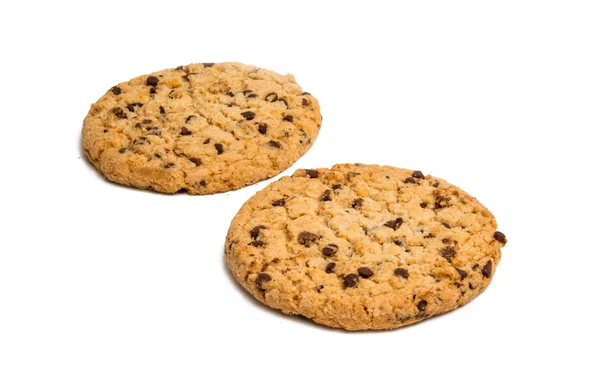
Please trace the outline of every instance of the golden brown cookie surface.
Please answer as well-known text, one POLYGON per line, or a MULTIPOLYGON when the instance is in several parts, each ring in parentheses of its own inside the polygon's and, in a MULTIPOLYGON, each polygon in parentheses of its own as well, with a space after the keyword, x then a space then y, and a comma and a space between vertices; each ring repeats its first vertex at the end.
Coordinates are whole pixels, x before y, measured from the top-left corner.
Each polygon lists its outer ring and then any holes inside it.
POLYGON ((237 63, 204 64, 189 65, 141 76, 113 87, 93 105, 84 121, 82 137, 83 147, 88 158, 103 175, 114 182, 139 188, 171 193, 184 189, 191 194, 208 194, 236 189, 276 175, 288 167, 310 148, 319 131, 321 123, 320 107, 316 99, 303 91, 291 75, 282 75, 263 69, 237 63))
POLYGON ((507 242, 505 236, 497 231, 495 218, 483 205, 463 191, 441 179, 424 175, 420 172, 386 166, 343 164, 330 169, 298 170, 290 177, 283 177, 249 199, 234 218, 228 233, 225 250, 227 263, 237 281, 256 298, 267 305, 289 314, 301 314, 321 324, 351 330, 388 329, 410 324, 453 309, 470 301, 488 286, 501 256, 500 248, 507 242))

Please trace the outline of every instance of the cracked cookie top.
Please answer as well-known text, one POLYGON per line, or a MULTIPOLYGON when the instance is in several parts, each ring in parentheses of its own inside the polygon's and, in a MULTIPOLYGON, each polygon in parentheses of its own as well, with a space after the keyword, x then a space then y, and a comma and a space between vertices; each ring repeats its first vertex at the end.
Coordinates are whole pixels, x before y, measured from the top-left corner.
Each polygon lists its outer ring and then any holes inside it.
POLYGON ((291 75, 282 75, 263 69, 237 63, 204 63, 188 65, 144 75, 114 86, 92 106, 84 121, 82 137, 83 147, 88 158, 105 177, 120 184, 167 193, 172 193, 184 190, 191 194, 209 194, 237 189, 273 176, 283 171, 308 150, 317 136, 321 123, 320 107, 316 99, 302 90, 291 75))
POLYGON ((328 169, 300 170, 273 183, 247 201, 232 221, 225 246, 226 260, 236 280, 261 302, 289 314, 299 314, 325 325, 353 330, 388 329, 416 322, 453 309, 470 301, 488 286, 501 256, 500 248, 506 243, 506 237, 496 229, 496 222, 492 214, 474 198, 444 180, 415 171, 386 166, 351 164, 342 164, 328 169))

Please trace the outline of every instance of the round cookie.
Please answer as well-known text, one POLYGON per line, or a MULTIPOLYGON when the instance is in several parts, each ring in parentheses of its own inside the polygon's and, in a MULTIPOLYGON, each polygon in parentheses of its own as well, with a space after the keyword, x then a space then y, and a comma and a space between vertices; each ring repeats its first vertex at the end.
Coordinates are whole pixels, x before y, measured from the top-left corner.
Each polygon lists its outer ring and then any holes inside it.
POLYGON ((497 231, 495 218, 483 205, 463 191, 441 179, 414 171, 387 166, 352 164, 341 164, 330 169, 300 170, 271 184, 246 202, 231 223, 225 246, 226 260, 236 280, 259 301, 284 313, 303 315, 321 324, 350 330, 389 329, 413 323, 454 309, 469 302, 489 285, 501 256, 500 248, 506 244, 506 237, 497 231))
POLYGON ((83 147, 88 158, 105 177, 120 184, 167 193, 173 193, 184 190, 191 194, 209 194, 237 189, 273 176, 286 169, 310 148, 320 129, 321 117, 318 101, 299 87, 292 75, 282 75, 263 69, 237 63, 204 63, 177 67, 138 77, 113 87, 93 105, 84 121, 82 135, 83 147))

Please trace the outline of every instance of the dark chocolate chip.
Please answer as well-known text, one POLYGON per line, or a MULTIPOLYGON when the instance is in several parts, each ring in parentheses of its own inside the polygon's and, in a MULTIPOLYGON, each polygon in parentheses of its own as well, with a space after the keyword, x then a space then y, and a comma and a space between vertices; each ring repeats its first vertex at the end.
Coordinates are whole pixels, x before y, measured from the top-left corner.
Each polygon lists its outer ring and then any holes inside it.
POLYGON ((459 275, 460 275, 461 279, 461 281, 465 279, 467 277, 468 273, 465 271, 461 269, 457 268, 455 268, 459 275))
POLYGON ((356 274, 348 274, 343 277, 344 285, 347 287, 354 287, 358 285, 359 280, 359 276, 356 274))
POLYGON ((191 115, 187 117, 185 122, 188 123, 193 119, 197 118, 197 116, 195 115, 191 115))
POLYGON ((228 96, 232 97, 236 96, 235 95, 233 92, 229 91, 227 93, 228 96))
POLYGON ((449 206, 449 198, 442 196, 437 196, 436 199, 435 205, 435 209, 441 209, 449 206))
POLYGON ((427 306, 428 302, 425 300, 420 300, 417 305, 417 309, 422 313, 424 312, 427 306))
POLYGON ((415 178, 409 177, 405 179, 404 182, 405 183, 410 183, 414 184, 418 182, 414 179, 415 178))
POLYGON ((402 278, 408 279, 409 275, 408 271, 406 269, 402 268, 398 268, 394 270, 394 275, 400 277, 404 277, 402 278))
POLYGON ((396 218, 398 219, 387 221, 385 224, 384 222, 384 226, 391 228, 394 230, 397 230, 402 224, 403 223, 403 219, 401 218, 396 218))
POLYGON ((441 224, 446 228, 449 229, 451 228, 449 224, 445 222, 441 224))
POLYGON ((160 106, 159 109, 161 115, 165 115, 166 113, 166 112, 163 106, 160 106))
POLYGON ((417 170, 412 173, 412 176, 413 178, 424 179, 425 177, 422 172, 417 170))
POLYGON ((285 115, 283 118, 284 121, 293 122, 293 116, 291 115, 285 115))
POLYGON ((215 64, 213 63, 202 63, 203 66, 207 68, 210 67, 211 67, 215 64))
POLYGON ((266 134, 267 130, 268 127, 266 123, 259 123, 258 126, 258 130, 260 134, 266 134))
POLYGON ((266 273, 262 273, 258 274, 256 281, 257 288, 261 291, 266 291, 263 287, 263 283, 271 281, 272 279, 270 275, 266 273))
POLYGON ((276 93, 272 92, 273 93, 270 93, 265 96, 265 100, 267 101, 274 102, 278 100, 278 95, 276 93))
POLYGON ((319 294, 324 287, 325 289, 325 286, 323 285, 318 285, 317 284, 316 289, 319 294))
POLYGON ((461 288, 462 287, 462 283, 458 282, 454 282, 454 284, 457 288, 461 288))
POLYGON ((115 95, 117 95, 121 94, 122 90, 117 86, 115 86, 111 88, 111 92, 115 95))
POLYGON ((424 203, 420 203, 420 207, 423 208, 427 208, 427 203, 423 202, 424 203))
POLYGON ((252 239, 255 240, 258 238, 260 231, 261 230, 267 228, 263 225, 257 225, 259 226, 255 226, 252 230, 251 228, 250 232, 249 232, 252 239))
POLYGON ((195 158, 189 158, 189 162, 190 161, 196 165, 197 166, 198 166, 202 163, 199 159, 195 158))
POLYGON ((507 242, 506 236, 501 232, 497 231, 493 234, 494 239, 503 244, 506 244, 507 242))
POLYGON ((264 246, 264 242, 259 240, 256 240, 249 243, 249 245, 251 245, 255 247, 262 247, 264 246))
POLYGON ((155 76, 150 75, 150 76, 147 77, 146 82, 149 85, 154 87, 158 85, 159 79, 155 76))
POLYGON ((151 87, 149 91, 149 92, 151 95, 156 94, 157 91, 155 87, 151 87))
POLYGON ((483 266, 481 271, 483 276, 486 278, 490 278, 492 271, 492 261, 490 260, 488 260, 486 264, 483 266))
POLYGON ((202 143, 205 144, 209 144, 211 140, 212 139, 208 138, 202 143))
POLYGON ((310 232, 304 231, 299 233, 298 238, 298 242, 306 247, 309 247, 312 243, 316 242, 319 238, 316 234, 310 232))
POLYGON ((305 171, 310 178, 317 178, 318 176, 318 171, 310 169, 305 169, 305 171))
POLYGON ((333 191, 334 190, 338 190, 342 188, 342 185, 340 184, 336 184, 332 186, 333 191))
POLYGON ((116 107, 111 110, 112 112, 115 116, 116 117, 120 119, 126 119, 128 118, 126 113, 124 112, 122 108, 118 107, 116 107))
POLYGON ((358 274, 363 278, 369 278, 374 275, 374 273, 370 268, 366 267, 360 267, 358 270, 358 274))
POLYGON ((300 95, 311 95, 311 94, 307 92, 304 92, 300 95))
POLYGON ((335 262, 331 262, 327 264, 325 270, 326 273, 330 274, 334 272, 336 267, 336 263, 335 262))
POLYGON ((281 148, 281 144, 278 142, 274 140, 270 140, 267 144, 269 146, 273 148, 281 148))
POLYGON ((451 240, 448 238, 443 238, 442 241, 442 243, 447 244, 451 243, 451 240))
POLYGON ((475 285, 474 287, 469 281, 469 289, 474 290, 475 289, 475 285))
POLYGON ((395 239, 394 238, 393 243, 399 246, 403 246, 404 245, 404 241, 401 239, 395 239))
POLYGON ((175 167, 175 163, 171 163, 173 162, 169 163, 168 163, 165 165, 164 166, 165 169, 169 169, 175 167))
POLYGON ((202 187, 206 187, 207 184, 205 180, 201 180, 199 183, 200 186, 202 187))
POLYGON ((177 71, 182 71, 183 70, 183 66, 178 66, 174 69, 177 71))
POLYGON ((430 233, 429 233, 423 237, 426 239, 434 238, 435 236, 434 234, 430 233))
POLYGON ((216 143, 214 146, 218 153, 218 154, 222 154, 224 151, 223 145, 220 143, 216 143))
POLYGON ((477 270, 475 269, 479 268, 479 264, 477 263, 471 266, 472 270, 477 270))
POLYGON ((252 93, 247 96, 249 98, 256 98, 257 96, 257 94, 252 93))
POLYGON ((160 154, 156 153, 155 152, 154 157, 161 159, 162 157, 160 154))
POLYGON ((285 206, 285 199, 283 198, 281 199, 276 200, 271 203, 273 207, 274 206, 285 206))
POLYGON ((248 89, 244 90, 241 92, 245 95, 248 95, 246 94, 250 93, 254 91, 248 89))
POLYGON ((439 252, 442 257, 449 261, 453 261, 452 260, 456 255, 456 250, 448 247, 443 249, 439 252))
POLYGON ((184 127, 181 128, 180 135, 184 136, 188 136, 192 134, 192 133, 188 128, 184 126, 184 127))
POLYGON ((333 256, 338 250, 338 246, 335 244, 327 244, 322 250, 323 255, 328 256, 333 256))
POLYGON ((140 129, 142 127, 140 123, 136 123, 134 127, 140 129))
POLYGON ((280 260, 279 258, 274 258, 272 261, 272 262, 277 264, 278 262, 279 264, 280 260))
POLYGON ((351 206, 356 209, 362 207, 363 205, 364 200, 361 198, 358 198, 354 199, 351 206))
POLYGON ((141 122, 144 124, 151 124, 153 121, 150 119, 145 119, 141 122))
POLYGON ((126 152, 127 150, 127 148, 121 148, 120 150, 119 148, 119 153, 122 154, 126 152))
POLYGON ((332 190, 329 190, 329 189, 325 191, 321 199, 323 201, 330 201, 332 200, 331 196, 332 190))
POLYGON ((247 120, 251 120, 255 118, 255 113, 251 111, 246 111, 241 113, 241 115, 247 120))
POLYGON ((103 133, 107 133, 109 130, 108 129, 104 129, 103 132, 103 133))
POLYGON ((307 106, 309 105, 309 101, 305 98, 302 99, 302 104, 303 106, 307 106))
POLYGON ((437 181, 433 183, 432 186, 436 188, 439 186, 439 182, 437 181))

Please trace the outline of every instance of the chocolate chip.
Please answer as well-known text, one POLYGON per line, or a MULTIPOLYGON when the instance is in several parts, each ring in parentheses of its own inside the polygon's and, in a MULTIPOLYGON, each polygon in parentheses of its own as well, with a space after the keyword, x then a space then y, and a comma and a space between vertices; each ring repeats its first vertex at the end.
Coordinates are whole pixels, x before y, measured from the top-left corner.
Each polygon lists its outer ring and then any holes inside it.
POLYGON ((478 263, 474 264, 471 268, 473 269, 471 270, 477 270, 475 269, 479 268, 479 264, 478 263))
POLYGON ((439 186, 439 182, 437 181, 433 183, 432 186, 436 188, 439 186))
POLYGON ((168 163, 165 165, 164 166, 165 169, 169 169, 175 167, 175 163, 171 163, 173 162, 169 163, 168 163))
POLYGON ((325 270, 326 273, 330 274, 334 272, 336 267, 336 263, 335 262, 331 262, 327 264, 325 270))
POLYGON ((285 199, 283 198, 281 199, 276 200, 271 203, 273 207, 274 206, 285 206, 285 199))
POLYGON ((270 140, 267 144, 269 146, 273 148, 281 148, 281 144, 278 142, 274 140, 270 140))
POLYGON ((162 157, 160 154, 156 153, 155 152, 154 157, 161 159, 162 157))
POLYGON ((456 255, 456 250, 448 247, 443 249, 439 252, 442 257, 449 261, 453 261, 452 260, 456 255))
POLYGON ((300 95, 311 95, 311 94, 307 92, 304 92, 300 95))
POLYGON ((317 285, 316 288, 318 293, 320 293, 323 288, 325 288, 325 286, 323 285, 317 285))
POLYGON ((360 267, 358 270, 358 274, 363 278, 369 278, 374 275, 374 273, 370 268, 366 267, 360 267))
POLYGON ((414 184, 417 183, 415 179, 411 177, 409 177, 405 179, 404 182, 405 183, 410 183, 414 184))
POLYGON ((448 244, 452 241, 448 238, 443 238, 442 241, 442 243, 447 244, 448 244))
POLYGON ((149 92, 151 95, 156 94, 157 91, 156 88, 152 87, 153 88, 150 88, 149 92))
POLYGON ((212 139, 208 138, 202 143, 205 144, 209 144, 211 140, 212 139))
POLYGON ((328 256, 333 256, 338 250, 338 246, 335 244, 327 244, 322 250, 323 255, 328 256))
POLYGON ((202 63, 203 66, 207 68, 210 67, 211 67, 215 64, 213 63, 202 63))
POLYGON ((116 117, 120 119, 126 119, 128 118, 126 113, 124 112, 122 108, 118 107, 116 107, 111 110, 112 112, 115 116, 116 117))
POLYGON ((126 107, 130 112, 134 112, 135 110, 135 106, 139 104, 141 106, 143 105, 140 103, 133 103, 131 104, 127 104, 126 107))
POLYGON ((398 246, 402 246, 404 245, 404 241, 401 239, 395 239, 394 238, 393 243, 398 246))
POLYGON ((263 225, 259 225, 250 230, 250 232, 249 232, 252 239, 255 240, 258 238, 260 231, 261 230, 267 228, 263 225))
POLYGON ((241 92, 245 95, 248 95, 246 94, 250 93, 254 91, 248 89, 244 90, 241 92))
POLYGON ((423 208, 427 208, 427 203, 423 202, 424 203, 420 203, 420 207, 423 208))
POLYGON ((178 66, 174 69, 177 71, 182 71, 183 70, 183 66, 178 66))
POLYGON ((318 171, 310 169, 305 169, 305 171, 310 178, 317 178, 318 176, 318 171))
POLYGON ((283 118, 284 121, 293 122, 293 116, 291 115, 285 115, 283 118))
POLYGON ((122 90, 117 86, 115 86, 111 88, 111 92, 115 95, 117 95, 121 94, 122 90))
POLYGON ((206 187, 207 184, 205 180, 201 180, 199 183, 200 186, 202 187, 206 187))
POLYGON ((414 171, 412 174, 412 176, 413 178, 424 179, 425 177, 421 171, 414 171))
POLYGON ((417 309, 422 313, 424 312, 428 303, 426 300, 420 300, 417 305, 417 309))
POLYGON ((247 120, 251 120, 255 118, 255 113, 251 111, 246 111, 241 113, 241 115, 247 120))
POLYGON ((305 98, 302 99, 302 104, 303 106, 307 106, 309 105, 309 101, 305 98))
POLYGON ((233 92, 229 91, 227 93, 228 96, 232 97, 236 96, 235 95, 233 92))
POLYGON ((261 291, 266 291, 263 287, 263 283, 271 281, 272 279, 270 275, 266 273, 262 273, 258 274, 256 281, 257 288, 261 291))
POLYGON ((454 282, 453 284, 458 288, 461 288, 462 287, 462 283, 458 282, 454 282))
POLYGON ((387 221, 385 224, 384 222, 384 226, 391 228, 394 230, 397 230, 402 224, 403 223, 403 219, 401 218, 396 218, 398 219, 387 221))
POLYGON ((251 98, 256 98, 257 96, 258 95, 253 93, 251 94, 250 94, 246 97, 251 98))
POLYGON ((435 205, 435 209, 441 209, 449 206, 449 198, 441 196, 437 196, 436 199, 435 205))
POLYGON ((468 273, 465 271, 461 269, 457 268, 455 268, 459 275, 460 275, 461 279, 461 281, 465 279, 467 277, 468 273))
POLYGON ((127 148, 121 148, 120 150, 119 148, 119 153, 122 154, 126 152, 127 150, 127 148))
POLYGON ((166 112, 163 106, 160 106, 159 109, 161 115, 165 115, 166 113, 166 112))
POLYGON ((188 136, 192 134, 192 133, 188 128, 184 126, 184 127, 181 128, 180 135, 184 136, 188 136))
POLYGON ((451 228, 449 224, 444 222, 444 223, 441 224, 446 228, 449 229, 451 228))
POLYGON ((141 122, 144 124, 151 124, 153 121, 150 119, 145 119, 141 122))
POLYGON ((274 258, 272 261, 272 262, 277 264, 278 262, 279 264, 280 260, 279 258, 274 258))
POLYGON ((202 163, 199 159, 195 158, 189 158, 189 162, 190 161, 196 165, 197 166, 198 166, 202 163))
POLYGON ((333 191, 334 190, 338 190, 342 188, 342 185, 340 184, 336 184, 332 186, 333 191))
POLYGON ((409 275, 408 271, 406 269, 402 268, 398 268, 394 270, 394 275, 397 276, 402 277, 406 279, 408 279, 409 275))
POLYGON ((103 133, 107 133, 109 130, 108 129, 104 129, 103 132, 103 133))
POLYGON ((481 271, 483 276, 486 278, 490 278, 492 271, 492 264, 491 260, 488 260, 486 264, 483 266, 481 271))
POLYGON ((354 199, 351 206, 356 209, 362 207, 363 205, 364 200, 361 198, 358 198, 354 199))
POLYGON ((224 151, 223 145, 219 143, 216 143, 214 146, 218 153, 218 154, 222 154, 224 151))
POLYGON ((310 232, 304 231, 298 235, 298 242, 306 247, 309 247, 312 243, 316 242, 319 238, 316 234, 310 232))
POLYGON ((506 244, 507 242, 506 236, 501 232, 497 231, 493 234, 494 239, 503 244, 506 244))
POLYGON ((193 119, 197 118, 197 116, 195 115, 191 115, 187 117, 185 122, 188 123, 193 119))
POLYGON ((267 101, 274 102, 278 100, 278 96, 275 92, 271 92, 273 93, 270 93, 265 96, 265 100, 267 101))
POLYGON ((434 234, 430 233, 429 233, 423 237, 426 239, 434 238, 435 236, 434 234))
POLYGON ((146 82, 149 85, 154 87, 158 85, 159 79, 155 76, 150 75, 150 76, 147 77, 146 82))
POLYGON ((259 240, 256 240, 249 243, 249 245, 251 245, 255 247, 262 247, 264 246, 264 242, 259 240))
POLYGON ((332 200, 331 195, 332 190, 326 190, 323 195, 321 199, 323 201, 330 201, 332 200))
POLYGON ((258 123, 258 130, 260 134, 266 134, 267 130, 268 127, 266 123, 258 123))
POLYGON ((359 281, 359 276, 356 274, 348 274, 343 277, 344 285, 347 287, 356 287, 359 281))

